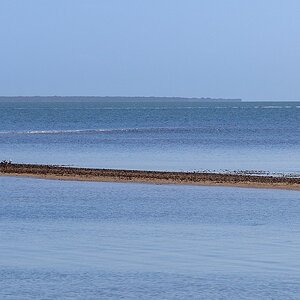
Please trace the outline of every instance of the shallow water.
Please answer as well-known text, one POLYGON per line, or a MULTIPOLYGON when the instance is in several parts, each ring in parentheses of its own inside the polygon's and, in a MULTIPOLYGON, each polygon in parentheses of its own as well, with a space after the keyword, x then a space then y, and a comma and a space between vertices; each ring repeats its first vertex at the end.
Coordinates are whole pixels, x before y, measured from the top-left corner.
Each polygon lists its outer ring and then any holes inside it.
POLYGON ((233 299, 297 299, 300 293, 300 202, 299 191, 289 191, 220 187, 74 182, 0 177, 0 299, 7 299, 97 299, 101 298, 120 299, 233 299))
POLYGON ((272 102, 206 103, 167 102, 143 103, 132 102, 126 103, 107 102, 49 103, 2 103, 0 105, 0 159, 10 159, 16 162, 64 164, 79 166, 115 168, 163 170, 258 170, 300 174, 300 102, 272 102))
MULTIPOLYGON (((213 187, 57 181, 7 177, 0 177, 0 299, 231 299, 300 299, 300 197, 298 191, 213 187)), ((168 170, 259 170, 300 174, 300 102, 198 103, 146 103, 94 103, 1 103, 0 107, 0 159, 11 159, 15 162, 67 164, 78 166, 137 169, 168 170)))

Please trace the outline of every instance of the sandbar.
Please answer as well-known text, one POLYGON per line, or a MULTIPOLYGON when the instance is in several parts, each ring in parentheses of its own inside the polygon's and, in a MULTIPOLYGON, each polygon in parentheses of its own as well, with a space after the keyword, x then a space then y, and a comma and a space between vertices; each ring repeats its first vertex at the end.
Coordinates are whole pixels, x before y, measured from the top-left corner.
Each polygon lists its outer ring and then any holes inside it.
POLYGON ((300 190, 300 178, 282 176, 235 174, 203 172, 184 172, 162 171, 125 170, 117 169, 103 169, 83 168, 54 165, 26 164, 4 163, 0 163, 0 176, 17 176, 57 180, 95 181, 104 182, 129 182, 155 184, 179 184, 194 185, 217 186, 226 186, 256 188, 270 188, 283 189, 300 190))

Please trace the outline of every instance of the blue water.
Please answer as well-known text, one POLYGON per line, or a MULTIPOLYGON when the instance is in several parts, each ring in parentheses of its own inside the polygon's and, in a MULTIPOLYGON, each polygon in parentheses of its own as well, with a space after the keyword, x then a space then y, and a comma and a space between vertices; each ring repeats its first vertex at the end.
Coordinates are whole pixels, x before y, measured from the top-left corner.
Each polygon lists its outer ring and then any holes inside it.
MULTIPOLYGON (((213 187, 57 181, 0 176, 0 299, 242 299, 300 299, 300 196, 298 191, 213 187)), ((16 162, 52 163, 79 166, 167 170, 263 170, 273 172, 300 174, 300 102, 206 103, 0 103, 0 159, 11 159, 16 162)))
POLYGON ((0 159, 10 159, 16 162, 67 164, 67 165, 111 168, 166 170, 257 170, 288 173, 300 173, 300 102, 259 102, 225 103, 189 103, 183 102, 169 103, 165 102, 147 103, 107 103, 103 102, 75 103, 24 103, 0 103, 0 159))
POLYGON ((164 185, 74 182, 2 177, 0 195, 0 299, 208 299, 299 299, 300 289, 300 203, 299 192, 295 191, 164 185))

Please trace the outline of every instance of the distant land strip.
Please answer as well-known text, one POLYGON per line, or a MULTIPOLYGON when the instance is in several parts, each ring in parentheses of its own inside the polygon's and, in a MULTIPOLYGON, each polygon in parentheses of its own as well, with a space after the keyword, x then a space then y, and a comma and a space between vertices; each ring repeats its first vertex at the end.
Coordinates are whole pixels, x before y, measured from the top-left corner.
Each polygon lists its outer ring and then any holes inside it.
POLYGON ((131 97, 127 96, 0 96, 0 102, 207 102, 241 102, 243 99, 228 99, 224 98, 196 97, 166 97, 144 96, 135 96, 131 97))
POLYGON ((195 185, 218 186, 246 187, 251 188, 268 188, 285 189, 300 190, 300 178, 280 176, 263 176, 240 174, 229 174, 202 172, 178 172, 156 171, 125 170, 111 169, 102 169, 82 168, 62 166, 52 165, 24 164, 19 164, 4 162, 0 162, 0 176, 19 176, 46 179, 85 181, 114 182, 130 182, 156 184, 178 184, 195 185))

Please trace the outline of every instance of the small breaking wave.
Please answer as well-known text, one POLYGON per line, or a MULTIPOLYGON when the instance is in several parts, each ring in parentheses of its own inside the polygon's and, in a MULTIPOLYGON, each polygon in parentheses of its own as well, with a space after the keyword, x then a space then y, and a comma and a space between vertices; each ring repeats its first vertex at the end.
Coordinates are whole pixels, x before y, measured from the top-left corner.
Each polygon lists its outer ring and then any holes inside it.
POLYGON ((147 132, 158 132, 189 131, 192 129, 188 128, 162 128, 156 127, 158 128, 130 128, 108 129, 81 129, 59 130, 39 130, 17 131, 0 131, 0 135, 50 135, 71 134, 81 134, 104 133, 111 133, 134 132, 140 133, 147 132))
MULTIPOLYGON (((206 126, 202 127, 149 127, 127 128, 110 128, 88 129, 65 129, 43 130, 35 130, 13 131, 0 131, 0 135, 56 135, 79 134, 109 134, 120 133, 155 134, 166 133, 164 134, 175 133, 187 134, 198 133, 215 134, 250 133, 264 132, 268 134, 273 132, 273 128, 258 128, 260 127, 252 128, 235 128, 233 127, 229 128, 217 127, 206 126)), ((284 131, 287 129, 277 129, 277 131, 284 131)))
POLYGON ((283 106, 273 105, 269 105, 267 106, 262 106, 259 108, 268 109, 285 109, 294 108, 294 106, 283 106))
POLYGON ((69 130, 38 130, 18 131, 0 131, 0 134, 5 135, 52 135, 59 134, 86 133, 106 132, 123 131, 127 129, 71 129, 69 130))

